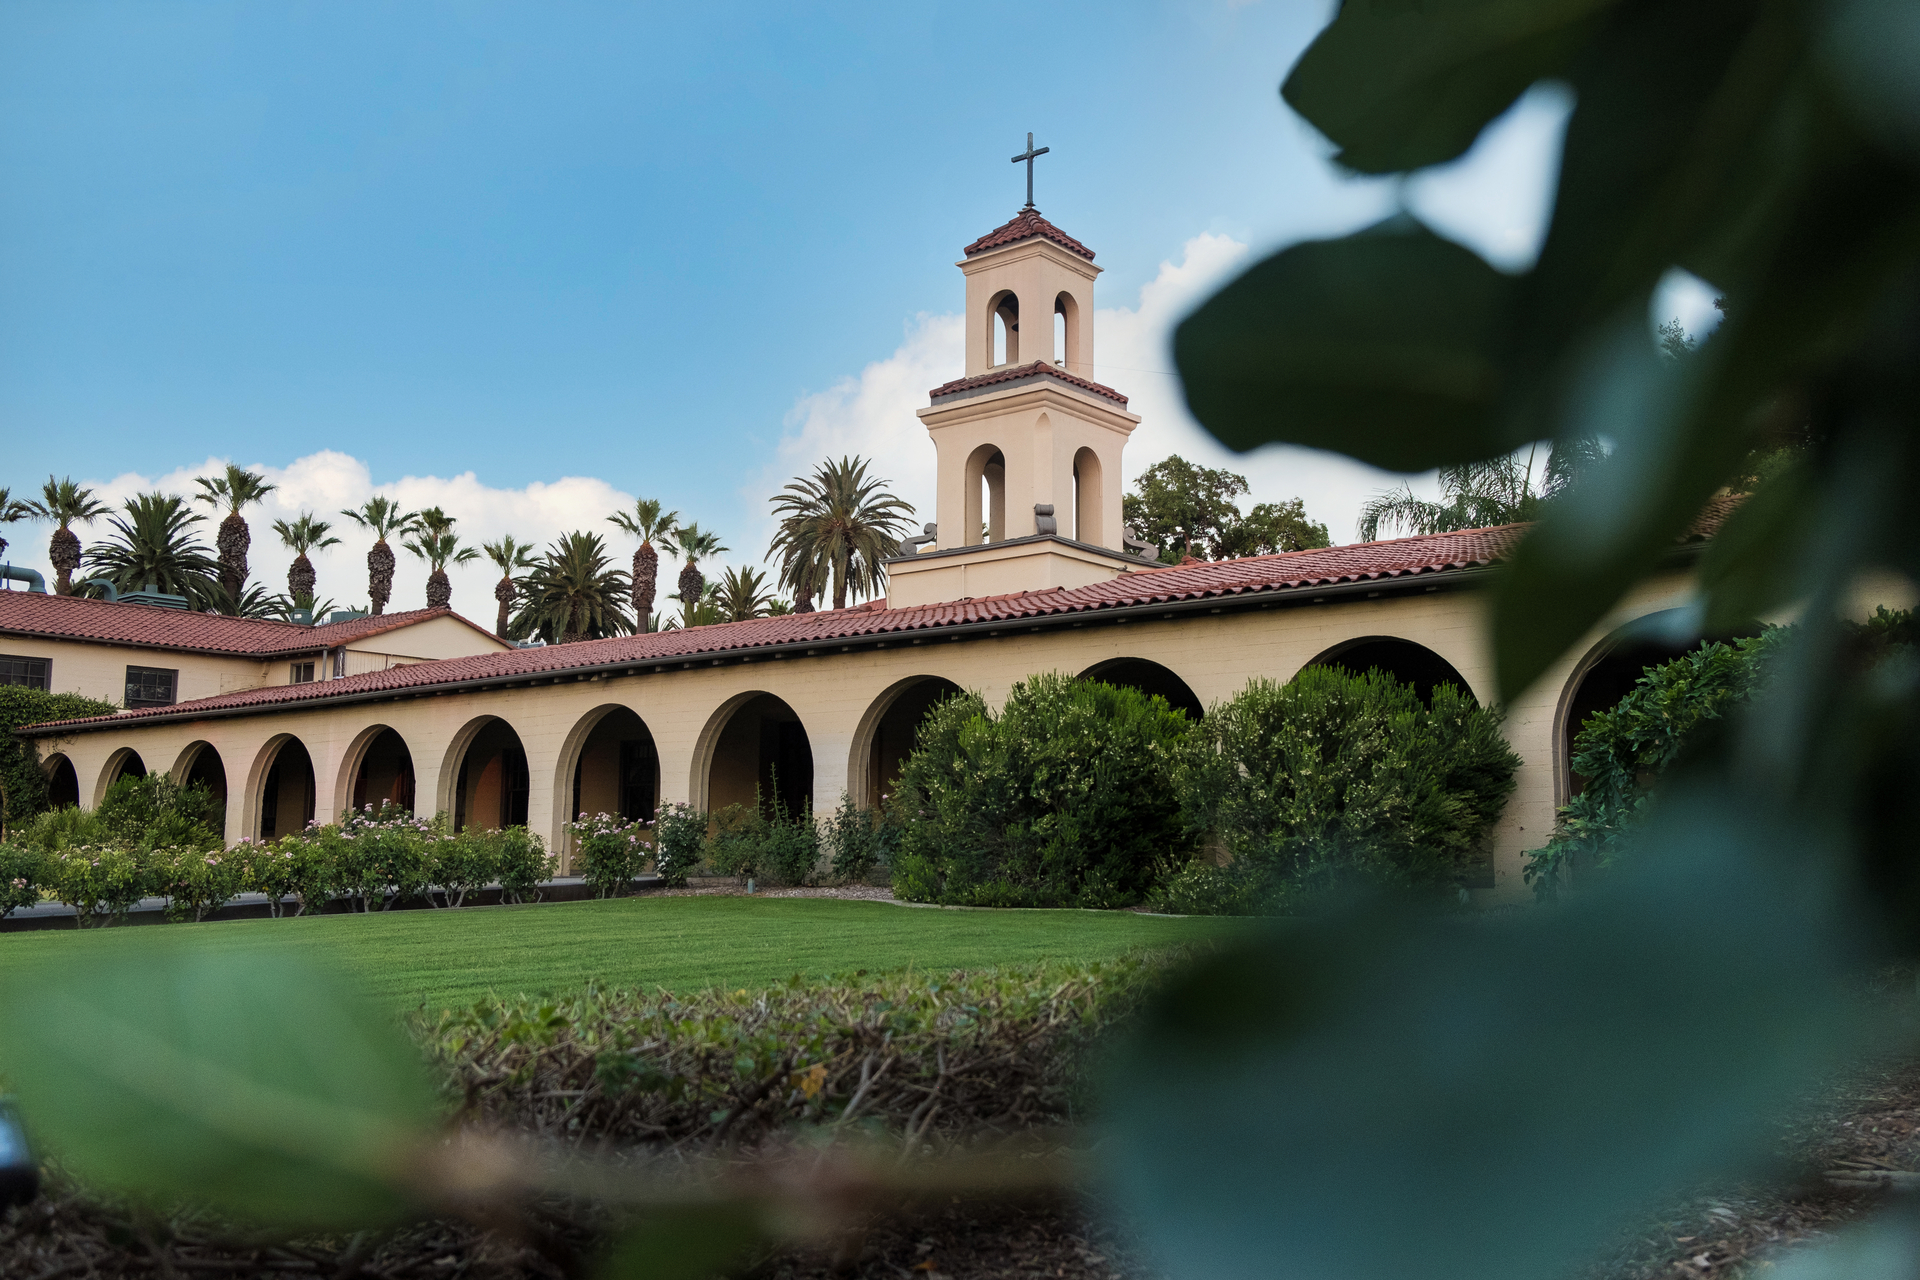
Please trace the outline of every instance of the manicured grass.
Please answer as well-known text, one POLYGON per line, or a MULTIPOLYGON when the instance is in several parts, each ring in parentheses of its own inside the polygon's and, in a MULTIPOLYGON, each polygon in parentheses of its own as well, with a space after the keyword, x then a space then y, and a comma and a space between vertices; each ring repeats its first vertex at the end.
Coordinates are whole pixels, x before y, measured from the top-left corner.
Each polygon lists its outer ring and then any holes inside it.
POLYGON ((1243 921, 1150 917, 1121 912, 936 910, 845 900, 690 896, 525 906, 76 930, 41 930, 0 934, 0 972, 21 963, 126 954, 131 962, 143 947, 161 941, 215 949, 290 948, 354 971, 372 994, 395 1008, 455 1006, 485 996, 568 992, 587 985, 689 992, 713 986, 755 988, 792 976, 907 969, 937 971, 1053 960, 1092 960, 1132 949, 1204 940, 1245 926, 1243 921))

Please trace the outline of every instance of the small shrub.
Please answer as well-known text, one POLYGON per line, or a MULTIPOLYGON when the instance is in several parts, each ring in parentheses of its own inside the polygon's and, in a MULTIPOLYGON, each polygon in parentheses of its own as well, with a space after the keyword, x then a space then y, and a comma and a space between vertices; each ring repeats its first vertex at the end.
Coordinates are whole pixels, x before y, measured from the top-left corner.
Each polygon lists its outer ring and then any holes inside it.
POLYGON ((656 872, 669 887, 683 887, 690 872, 700 861, 710 820, 707 814, 684 803, 675 803, 663 807, 656 813, 653 829, 656 872))
POLYGON ((442 888, 444 905, 450 908, 462 906, 467 895, 499 878, 500 842, 491 833, 471 830, 453 834, 438 830, 427 839, 426 847, 429 858, 432 882, 442 888))
POLYGON ((796 885, 809 884, 817 869, 820 857, 820 835, 809 804, 797 814, 789 813, 776 793, 772 806, 773 812, 765 827, 757 863, 760 870, 773 884, 796 885))
POLYGON ((41 886, 48 876, 48 859, 42 851, 24 844, 0 843, 0 919, 4 919, 15 910, 31 908, 41 900, 41 886))
POLYGON ((589 814, 582 812, 567 828, 573 836, 583 880, 596 898, 619 896, 629 892, 652 852, 651 844, 644 838, 645 826, 639 822, 631 822, 607 813, 589 814))
POLYGON ((558 859, 547 853, 543 839, 523 826, 515 826, 487 834, 492 837, 495 874, 502 888, 502 902, 522 903, 531 898, 538 900, 537 884, 553 878, 558 859))
POLYGON ((121 777, 112 784, 95 814, 102 842, 143 850, 177 847, 208 849, 221 847, 225 838, 221 828, 224 807, 203 782, 182 786, 163 773, 138 777, 121 777))
POLYGON ((96 926, 124 919, 127 912, 150 892, 150 876, 145 854, 118 845, 70 846, 48 856, 47 887, 56 899, 75 910, 77 927, 96 926))
POLYGON ((370 804, 360 811, 349 811, 339 826, 341 836, 354 842, 353 858, 360 873, 363 910, 370 909, 370 894, 383 897, 383 912, 403 901, 426 896, 431 880, 431 859, 426 845, 433 826, 403 807, 387 801, 376 812, 370 804))
POLYGON ((247 890, 251 859, 245 852, 188 848, 166 848, 153 851, 150 860, 153 892, 168 897, 167 914, 172 920, 191 919, 197 924, 247 890))
POLYGON ((43 811, 18 832, 17 839, 20 844, 44 853, 56 852, 64 848, 105 843, 105 838, 95 813, 73 806, 43 811))
POLYGON ((1147 901, 1153 910, 1176 915, 1223 915, 1232 916, 1278 914, 1285 910, 1286 896, 1280 887, 1245 862, 1219 866, 1204 858, 1195 858, 1183 864, 1167 864, 1147 901))
POLYGON ((713 812, 711 832, 705 843, 704 860, 711 869, 722 875, 751 877, 758 874, 768 826, 757 798, 754 804, 735 803, 713 812))
MULTIPOLYGON (((248 888, 266 896, 271 918, 279 918, 285 914, 284 899, 295 892, 295 885, 298 878, 290 845, 298 837, 290 837, 278 843, 270 843, 244 838, 227 852, 242 864, 244 880, 248 888)), ((296 903, 296 914, 303 905, 296 903)))
POLYGON ((894 803, 906 818, 893 871, 894 891, 905 898, 963 905, 1108 908, 1138 903, 1152 886, 1158 860, 1189 843, 1179 823, 1179 805, 1169 781, 1177 748, 1189 729, 1186 717, 1163 700, 1129 689, 1053 674, 1016 683, 1001 714, 990 714, 977 694, 957 694, 934 706, 919 729, 919 746, 904 765, 894 803))
POLYGON ((835 883, 860 884, 870 882, 878 871, 884 871, 899 840, 902 828, 897 808, 890 806, 868 810, 859 809, 844 791, 838 809, 823 825, 822 840, 830 861, 830 872, 835 883))

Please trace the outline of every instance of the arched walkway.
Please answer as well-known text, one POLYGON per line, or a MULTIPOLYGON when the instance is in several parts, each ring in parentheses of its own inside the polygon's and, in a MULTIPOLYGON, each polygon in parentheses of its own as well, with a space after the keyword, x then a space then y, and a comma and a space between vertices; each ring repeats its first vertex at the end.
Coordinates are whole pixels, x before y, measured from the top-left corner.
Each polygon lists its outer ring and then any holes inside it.
POLYGON ((442 773, 453 780, 445 808, 450 811, 455 831, 468 828, 496 829, 527 824, 530 783, 526 752, 516 731, 507 722, 496 717, 484 717, 470 725, 455 742, 453 766, 442 773))
POLYGON ((92 805, 96 808, 105 798, 107 792, 116 781, 123 777, 146 777, 147 769, 140 755, 130 748, 120 748, 110 756, 100 775, 92 805))
POLYGON ((696 805, 713 811, 733 804, 752 804, 757 794, 764 809, 771 810, 776 796, 789 813, 798 814, 811 805, 813 781, 813 762, 810 740, 797 714, 781 699, 763 691, 737 696, 719 710, 703 734, 695 762, 694 792, 696 805))
POLYGON ((410 750, 401 735, 392 728, 383 725, 374 727, 363 733, 357 760, 351 761, 353 774, 347 792, 354 809, 373 808, 376 812, 389 802, 413 813, 416 806, 415 770, 410 750))
POLYGON ((78 806, 80 799, 79 782, 76 769, 69 758, 63 753, 56 753, 43 762, 42 767, 46 778, 48 803, 55 808, 78 806))
POLYGON ((580 813, 608 813, 630 821, 651 823, 660 792, 659 754, 651 731, 639 715, 626 706, 610 705, 597 708, 581 718, 562 753, 559 795, 569 797, 568 819, 580 813))
POLYGON ((1204 708, 1199 699, 1181 677, 1161 664, 1139 658, 1118 658, 1099 663, 1080 674, 1079 678, 1137 690, 1148 695, 1162 697, 1173 709, 1185 712, 1189 720, 1197 721, 1204 716, 1204 708))
POLYGON ((1665 610, 1638 618, 1599 641, 1576 669, 1561 700, 1556 737, 1558 803, 1564 803, 1583 790, 1586 779, 1572 771, 1573 742, 1582 727, 1594 714, 1612 709, 1627 695, 1649 667, 1668 662, 1715 641, 1759 634, 1758 624, 1723 636, 1697 637, 1675 633, 1675 624, 1683 623, 1689 615, 1682 610, 1665 610))
POLYGON ((1334 667, 1359 675, 1377 669, 1414 688, 1422 700, 1430 703, 1435 687, 1450 682, 1472 698, 1472 687, 1447 660, 1429 648, 1414 642, 1391 637, 1363 637, 1340 645, 1314 658, 1307 665, 1334 667))
POLYGON ((223 760, 212 745, 204 741, 197 741, 184 750, 175 765, 173 776, 183 786, 204 785, 218 802, 218 815, 215 820, 216 830, 225 831, 225 814, 228 801, 228 782, 223 760))
POLYGON ((271 840, 300 832, 315 816, 316 787, 312 759, 307 749, 299 739, 288 735, 270 742, 266 750, 272 754, 261 782, 257 836, 262 840, 271 840))
POLYGON ((896 683, 880 695, 868 709, 856 731, 848 769, 849 790, 855 803, 862 808, 876 808, 885 796, 890 795, 904 763, 918 744, 918 729, 933 705, 960 690, 957 684, 938 676, 917 676, 896 683))

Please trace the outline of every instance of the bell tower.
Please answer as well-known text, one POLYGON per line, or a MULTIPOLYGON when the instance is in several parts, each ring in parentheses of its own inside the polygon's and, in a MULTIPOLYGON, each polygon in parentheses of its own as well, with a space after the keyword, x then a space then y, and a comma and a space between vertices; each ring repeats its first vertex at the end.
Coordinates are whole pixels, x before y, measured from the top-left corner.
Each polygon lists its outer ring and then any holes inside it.
POLYGON ((1047 220, 1030 203, 1006 223, 966 246, 958 266, 966 279, 965 376, 932 390, 929 407, 917 411, 937 450, 937 516, 929 547, 888 562, 890 607, 1083 585, 1147 566, 1127 545, 1121 522, 1121 454, 1139 418, 1128 411, 1126 395, 1094 381, 1094 252, 1047 220))

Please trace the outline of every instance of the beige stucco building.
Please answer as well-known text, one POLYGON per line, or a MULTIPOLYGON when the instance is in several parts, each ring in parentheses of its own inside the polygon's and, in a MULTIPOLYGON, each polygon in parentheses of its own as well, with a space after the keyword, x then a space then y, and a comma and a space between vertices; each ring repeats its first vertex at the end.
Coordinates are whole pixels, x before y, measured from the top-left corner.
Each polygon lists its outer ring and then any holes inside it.
MULTIPOLYGON (((420 655, 431 659, 289 684, 262 658, 243 687, 202 685, 207 695, 104 719, 29 729, 49 773, 70 770, 82 804, 93 805, 128 767, 225 780, 228 838, 270 837, 386 797, 482 826, 522 822, 563 850, 567 818, 581 810, 643 816, 668 800, 711 808, 775 791, 826 812, 845 794, 871 805, 889 785, 928 705, 953 688, 975 689, 996 705, 1022 677, 1048 670, 1090 675, 1163 694, 1196 715, 1261 676, 1282 682, 1310 663, 1386 668, 1423 687, 1452 679, 1485 703, 1495 698, 1481 587, 1521 534, 1517 526, 1168 568, 1133 553, 1120 529, 1121 452, 1137 419, 1120 393, 1092 381, 1093 253, 1029 209, 967 249, 967 369, 919 414, 939 457, 937 519, 927 545, 890 564, 889 597, 860 607, 534 649, 420 655)), ((1527 693, 1506 708, 1506 734, 1524 762, 1477 892, 1489 900, 1521 894, 1523 853, 1543 843, 1568 790, 1567 739, 1584 712, 1614 700, 1646 660, 1683 644, 1660 630, 1692 600, 1691 544, 1676 548, 1668 573, 1634 595, 1527 693)))

